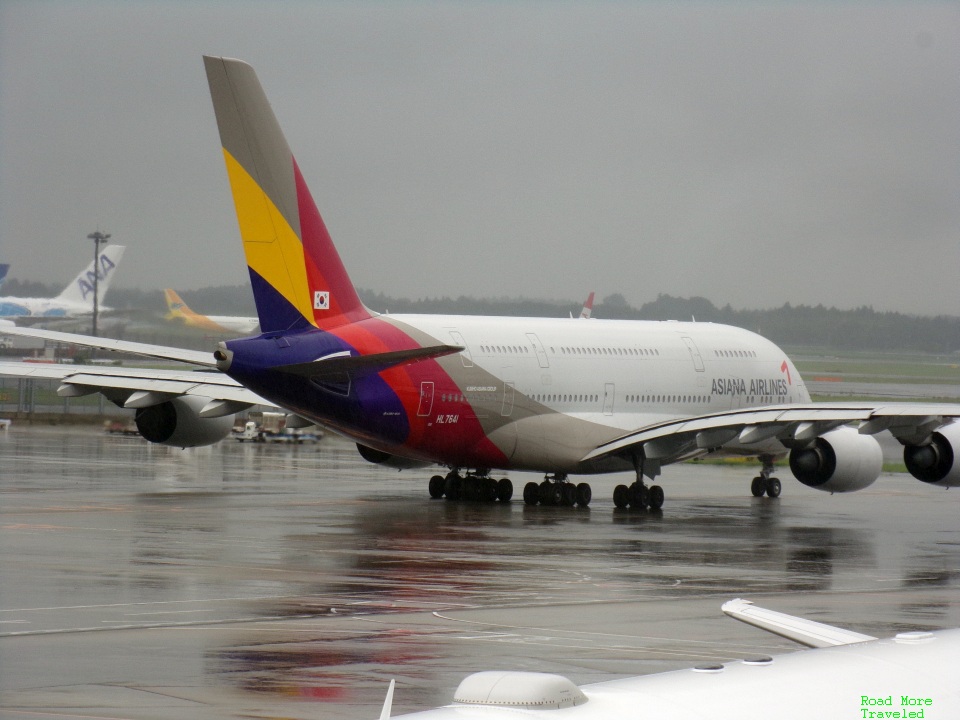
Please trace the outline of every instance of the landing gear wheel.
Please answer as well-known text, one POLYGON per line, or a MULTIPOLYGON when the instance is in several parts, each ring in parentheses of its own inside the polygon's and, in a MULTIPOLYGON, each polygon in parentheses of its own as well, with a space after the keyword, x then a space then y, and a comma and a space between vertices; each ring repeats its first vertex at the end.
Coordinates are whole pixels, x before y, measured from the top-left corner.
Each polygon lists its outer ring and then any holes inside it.
POLYGON ((562 505, 566 507, 572 507, 576 504, 577 498, 577 492, 576 487, 571 483, 563 483, 561 487, 563 495, 562 505))
POLYGON ((431 498, 436 499, 442 498, 444 494, 445 483, 446 481, 443 476, 435 475, 429 480, 428 490, 431 498))
POLYGON ((658 485, 654 485, 649 488, 648 495, 648 500, 650 509, 655 510, 659 510, 663 505, 665 497, 663 489, 658 485))
POLYGON ((541 504, 555 506, 561 505, 564 497, 563 488, 560 483, 551 483, 548 481, 543 481, 540 485, 540 500, 541 504))
POLYGON ((524 487, 523 494, 523 498, 526 505, 534 506, 537 505, 540 499, 540 487, 537 482, 529 481, 524 487))
POLYGON ((496 482, 496 499, 503 503, 509 502, 511 500, 513 493, 513 486, 511 480, 503 478, 496 482))
POLYGON ((479 479, 480 485, 480 500, 487 502, 494 502, 497 498, 497 481, 492 478, 487 477, 479 479))
POLYGON ((587 483, 581 483, 576 486, 576 503, 581 507, 587 507, 592 499, 592 491, 591 486, 587 483))
POLYGON ((614 503, 617 508, 623 509, 628 507, 630 499, 630 489, 625 485, 616 485, 613 496, 614 503))
POLYGON ((649 503, 649 491, 647 487, 635 481, 629 488, 629 503, 631 508, 646 508, 649 503))
POLYGON ((766 484, 766 494, 771 498, 776 498, 780 496, 781 492, 781 483, 779 479, 775 478, 768 478, 766 484))
POLYGON ((767 480, 759 475, 751 481, 751 492, 754 497, 762 497, 766 490, 767 480))
POLYGON ((444 493, 448 500, 458 500, 461 498, 462 480, 458 475, 449 475, 445 478, 444 493))

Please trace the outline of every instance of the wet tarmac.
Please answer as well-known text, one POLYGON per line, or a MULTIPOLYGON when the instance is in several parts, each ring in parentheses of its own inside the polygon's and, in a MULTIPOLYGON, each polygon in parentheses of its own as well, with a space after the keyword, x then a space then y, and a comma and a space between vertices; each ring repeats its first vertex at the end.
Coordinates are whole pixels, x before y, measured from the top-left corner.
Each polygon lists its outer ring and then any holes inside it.
MULTIPOLYGON (((926 487, 905 475, 886 475, 864 492, 831 496, 802 487, 785 472, 779 500, 750 496, 751 465, 669 467, 661 481, 668 497, 662 513, 617 511, 610 498, 619 476, 593 477, 594 503, 585 509, 451 503, 426 497, 427 471, 397 473, 362 462, 352 446, 336 439, 298 448, 228 443, 186 452, 84 429, 15 427, 0 438, 0 717, 15 720, 46 718, 214 719, 227 718, 376 718, 390 678, 396 678, 395 714, 444 704, 467 673, 494 668, 558 672, 581 684, 797 647, 724 617, 718 607, 732 597, 749 597, 769 607, 872 634, 960 626, 960 492, 926 487)), ((517 488, 533 476, 511 475, 517 488)))

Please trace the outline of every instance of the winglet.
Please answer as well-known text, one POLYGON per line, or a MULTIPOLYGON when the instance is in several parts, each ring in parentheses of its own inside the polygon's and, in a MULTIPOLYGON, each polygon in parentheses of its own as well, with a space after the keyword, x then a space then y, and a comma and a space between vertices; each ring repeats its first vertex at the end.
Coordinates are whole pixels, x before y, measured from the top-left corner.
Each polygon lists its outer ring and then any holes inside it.
POLYGON ((238 60, 204 56, 204 62, 258 314, 262 331, 329 329, 370 317, 345 269, 253 68, 238 60))
POLYGON ((851 644, 875 640, 874 637, 759 607, 751 601, 743 599, 736 599, 724 603, 721 609, 728 616, 776 635, 795 641, 808 647, 819 648, 851 644))
POLYGON ((391 679, 380 716, 380 720, 390 720, 392 709, 392 702, 395 686, 395 679, 391 679))

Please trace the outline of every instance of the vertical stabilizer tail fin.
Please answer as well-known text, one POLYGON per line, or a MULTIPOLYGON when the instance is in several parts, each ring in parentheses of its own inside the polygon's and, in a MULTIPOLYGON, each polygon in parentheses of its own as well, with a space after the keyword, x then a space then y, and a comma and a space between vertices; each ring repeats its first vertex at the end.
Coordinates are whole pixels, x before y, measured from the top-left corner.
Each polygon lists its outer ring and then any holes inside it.
POLYGON ((89 304, 92 311, 94 286, 97 285, 98 304, 102 303, 126 246, 116 245, 107 245, 100 253, 96 261, 93 261, 71 281, 57 297, 56 301, 75 303, 89 304))
POLYGON ((2 287, 4 281, 8 273, 10 265, 8 264, 0 264, 0 287, 2 287))
POLYGON ((165 319, 184 319, 194 313, 186 304, 179 295, 179 294, 172 289, 168 288, 164 290, 164 294, 168 310, 165 319))
POLYGON ((262 332, 317 328, 328 329, 369 317, 369 311, 363 306, 334 246, 253 68, 237 59, 203 57, 262 332))
POLYGON ((595 293, 592 290, 589 294, 587 299, 584 304, 579 317, 582 319, 590 319, 592 314, 592 310, 593 306, 595 293))

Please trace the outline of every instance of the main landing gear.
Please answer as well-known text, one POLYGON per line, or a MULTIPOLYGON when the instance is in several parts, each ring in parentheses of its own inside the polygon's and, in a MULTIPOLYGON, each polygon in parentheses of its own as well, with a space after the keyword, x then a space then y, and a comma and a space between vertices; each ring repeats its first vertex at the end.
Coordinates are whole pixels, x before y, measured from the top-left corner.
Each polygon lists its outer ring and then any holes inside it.
POLYGON ((430 496, 435 499, 445 497, 449 500, 464 500, 486 502, 492 502, 497 501, 505 503, 511 500, 513 493, 513 484, 507 477, 497 480, 489 476, 487 471, 468 472, 465 476, 461 476, 457 469, 453 469, 446 476, 436 475, 430 479, 428 488, 430 496))
POLYGON ((751 483, 751 492, 754 497, 762 497, 765 493, 768 497, 777 498, 781 493, 781 481, 777 478, 771 477, 774 471, 773 458, 769 456, 761 456, 761 460, 763 464, 760 475, 754 478, 751 483))
POLYGON ((617 508, 623 509, 628 507, 641 509, 648 508, 655 510, 661 509, 665 499, 664 490, 658 485, 647 486, 644 482, 644 460, 643 456, 633 455, 633 462, 636 475, 636 480, 629 486, 621 484, 615 487, 613 497, 614 503, 617 508))
POLYGON ((580 483, 575 485, 567 480, 566 474, 559 473, 552 476, 547 475, 541 483, 529 482, 525 485, 523 493, 524 502, 528 505, 574 506, 587 507, 592 499, 592 489, 588 483, 580 483))

